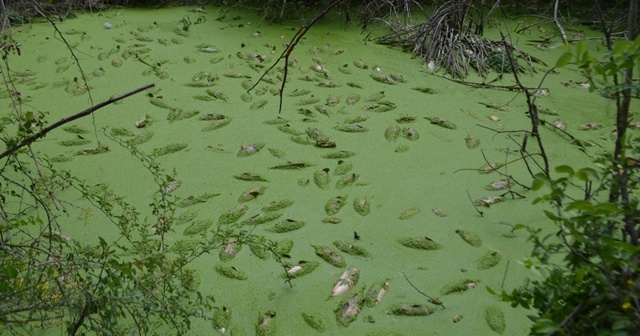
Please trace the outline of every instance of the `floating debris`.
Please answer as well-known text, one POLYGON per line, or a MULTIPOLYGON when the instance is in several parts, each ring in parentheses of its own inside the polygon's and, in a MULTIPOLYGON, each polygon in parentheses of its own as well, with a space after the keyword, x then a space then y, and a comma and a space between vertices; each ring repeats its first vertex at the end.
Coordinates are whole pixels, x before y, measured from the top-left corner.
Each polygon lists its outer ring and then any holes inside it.
POLYGON ((358 282, 360 273, 359 269, 355 268, 351 268, 344 271, 335 284, 333 288, 330 296, 333 297, 342 295, 346 293, 352 289, 358 282))
POLYGON ((219 257, 221 261, 228 261, 236 257, 240 251, 242 244, 240 243, 234 238, 229 240, 225 242, 221 248, 219 253, 219 257))
POLYGON ((394 305, 387 310, 387 314, 395 315, 400 316, 425 316, 429 315, 433 313, 433 309, 424 304, 411 304, 402 303, 394 305))
POLYGON ((359 197, 355 199, 354 200, 353 205, 356 212, 362 216, 367 216, 370 212, 370 203, 367 199, 366 197, 359 197))
POLYGON ((239 198, 238 202, 242 203, 251 201, 255 199, 266 191, 267 188, 264 186, 256 186, 244 192, 243 192, 239 198))
POLYGON ((204 203, 208 200, 212 198, 220 195, 220 193, 202 193, 204 194, 196 195, 192 195, 187 197, 187 198, 180 200, 177 204, 178 207, 182 207, 182 208, 191 206, 197 204, 204 203))
POLYGON ((404 211, 399 215, 399 219, 402 220, 410 219, 422 211, 421 210, 420 208, 412 207, 414 208, 410 208, 404 211))
POLYGON ((332 243, 339 249, 339 250, 345 253, 356 256, 367 257, 371 255, 369 251, 362 247, 356 244, 348 242, 344 240, 337 240, 332 243))
POLYGON ((498 116, 494 115, 492 115, 488 116, 489 119, 494 122, 498 122, 502 119, 498 116))
POLYGON ((456 230, 455 232, 466 242, 470 245, 474 247, 478 247, 482 245, 482 239, 475 234, 471 232, 464 230, 456 230))
POLYGON ((495 332, 499 334, 504 334, 506 327, 505 316, 503 310, 497 306, 493 305, 486 308, 485 313, 485 320, 490 328, 495 332))
POLYGON ((453 322, 453 323, 457 323, 461 321, 463 318, 463 316, 461 315, 454 315, 453 320, 452 318, 453 322))
POLYGON ((477 199, 479 200, 474 201, 474 204, 478 206, 490 207, 493 204, 498 203, 504 201, 504 199, 502 196, 492 195, 493 196, 488 196, 482 199, 477 199))
POLYGON ((153 154, 159 156, 175 153, 182 150, 186 149, 189 145, 186 143, 177 143, 173 144, 170 144, 162 147, 156 148, 153 149, 153 154))
POLYGON ((250 144, 246 146, 241 146, 237 154, 238 157, 245 157, 250 156, 259 152, 266 145, 263 143, 253 143, 255 144, 250 144))
MULTIPOLYGON (((315 250, 316 255, 317 255, 327 262, 336 267, 342 268, 346 266, 346 262, 343 257, 330 247, 325 246, 311 245, 315 250)), ((334 296, 336 295, 331 295, 334 296)))
POLYGON ((364 300, 362 292, 358 292, 342 301, 339 305, 337 310, 335 311, 336 315, 336 319, 339 324, 345 327, 349 326, 352 322, 356 320, 361 311, 363 307, 364 300))
POLYGON ((425 117, 425 119, 429 120, 431 124, 433 124, 444 128, 451 129, 456 129, 457 127, 455 124, 448 120, 440 117, 425 117))
POLYGON ((191 236, 203 233, 213 225, 213 220, 207 219, 203 219, 205 220, 199 220, 195 221, 183 231, 183 235, 187 236, 191 236))
POLYGON ((384 296, 387 292, 391 279, 386 279, 381 282, 373 285, 372 285, 365 295, 365 302, 368 307, 373 307, 381 303, 384 296))
POLYGON ((467 137, 465 137, 465 143, 468 149, 472 149, 478 147, 480 143, 480 141, 476 136, 472 135, 467 135, 467 137))
POLYGON ((500 251, 496 250, 492 251, 489 251, 483 255, 480 259, 477 260, 477 268, 480 270, 484 270, 489 269, 497 265, 501 260, 502 255, 500 251))
POLYGON ((360 175, 356 173, 350 173, 352 174, 347 174, 342 176, 336 183, 336 188, 338 189, 342 189, 346 187, 348 187, 352 185, 359 179, 360 175))
POLYGON ((314 173, 314 181, 317 186, 321 189, 328 189, 331 181, 330 175, 329 173, 330 169, 329 168, 326 168, 319 170, 314 173))
POLYGON ((403 153, 408 151, 409 149, 409 147, 407 145, 403 144, 402 145, 398 145, 395 150, 396 153, 403 153))
POLYGON ((231 279, 242 280, 246 280, 248 277, 246 273, 237 269, 237 268, 231 265, 223 264, 219 264, 215 266, 216 273, 217 272, 221 275, 231 279))
POLYGON ((286 270, 286 274, 283 274, 283 277, 288 278, 297 278, 308 274, 315 270, 319 266, 319 262, 315 261, 309 261, 301 260, 296 264, 287 268, 286 270))
POLYGON ((301 314, 305 323, 311 327, 312 328, 320 332, 324 332, 326 329, 326 325, 325 320, 318 316, 310 314, 311 313, 302 312, 301 314))
POLYGON ((467 291, 469 289, 475 288, 480 281, 476 279, 471 279, 465 278, 467 279, 462 279, 453 281, 448 283, 441 288, 440 294, 445 295, 467 291))
POLYGON ((267 311, 259 317, 258 323, 255 328, 256 336, 271 336, 276 335, 276 331, 275 324, 273 320, 277 314, 273 311, 267 311))
POLYGON ((278 223, 277 223, 271 227, 266 229, 266 231, 277 233, 284 233, 300 229, 301 228, 305 225, 305 222, 301 221, 297 221, 292 219, 287 219, 278 223))
POLYGON ((432 212, 436 215, 440 217, 447 217, 448 215, 448 213, 442 209, 438 207, 434 207, 433 209, 432 207, 432 212))
POLYGON ((398 239, 399 243, 404 246, 416 249, 429 250, 434 250, 442 248, 441 244, 436 242, 428 237, 424 236, 419 237, 403 238, 398 239))
POLYGON ((109 152, 109 150, 108 146, 102 144, 95 147, 92 147, 86 148, 75 153, 77 155, 92 155, 104 153, 109 152))
POLYGON ((282 164, 270 167, 268 168, 270 169, 285 170, 294 170, 301 169, 313 166, 313 164, 308 162, 302 161, 286 161, 288 162, 282 164))
POLYGON ((355 155, 357 153, 349 151, 341 150, 340 150, 338 151, 334 151, 324 154, 320 157, 330 159, 342 159, 351 157, 355 155))
POLYGON ((238 220, 248 211, 248 207, 242 204, 238 204, 228 211, 220 215, 218 222, 219 225, 230 224, 234 223, 238 220))
POLYGON ((290 206, 294 204, 294 201, 289 199, 284 199, 277 201, 273 201, 269 203, 262 208, 262 211, 266 212, 275 211, 281 210, 290 206))
POLYGON ((378 102, 374 102, 366 105, 362 108, 364 109, 371 112, 377 112, 381 113, 390 111, 396 108, 396 104, 391 102, 385 101, 380 101, 378 102))

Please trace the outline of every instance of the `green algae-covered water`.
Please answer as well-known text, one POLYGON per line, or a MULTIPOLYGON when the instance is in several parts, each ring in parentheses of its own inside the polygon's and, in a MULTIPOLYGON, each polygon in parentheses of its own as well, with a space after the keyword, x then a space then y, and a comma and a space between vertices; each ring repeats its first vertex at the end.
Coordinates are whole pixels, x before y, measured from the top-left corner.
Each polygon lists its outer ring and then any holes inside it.
MULTIPOLYGON (((545 228, 551 225, 542 214, 543 207, 530 204, 536 195, 517 185, 512 188, 524 199, 487 186, 502 179, 498 173, 480 174, 482 166, 516 160, 522 133, 497 134, 490 130, 529 130, 525 97, 512 91, 475 89, 432 75, 418 59, 400 51, 364 41, 359 28, 341 26, 339 18, 330 16, 313 27, 291 54, 281 114, 278 110, 283 60, 250 93, 246 92, 277 59, 300 26, 296 23, 281 25, 260 24, 260 17, 208 7, 204 12, 180 8, 152 10, 114 10, 98 14, 84 14, 58 24, 84 70, 94 103, 148 84, 156 86, 72 124, 90 131, 76 147, 63 142, 80 138, 59 128, 32 146, 37 152, 44 153, 75 175, 92 183, 105 183, 143 210, 157 188, 147 170, 127 151, 99 131, 145 137, 138 147, 147 153, 169 151, 157 159, 168 173, 175 169, 181 184, 172 192, 183 199, 203 194, 213 196, 207 201, 179 209, 177 216, 188 214, 216 221, 221 215, 242 203, 248 210, 238 222, 247 221, 247 229, 274 241, 292 241, 290 265, 318 264, 310 273, 295 279, 291 288, 283 279, 283 267, 272 259, 261 260, 245 245, 233 259, 222 261, 218 255, 203 255, 192 264, 199 271, 202 293, 213 295, 218 306, 230 309, 233 317, 225 334, 253 334, 260 315, 273 310, 277 335, 495 335, 486 320, 486 310, 504 312, 507 335, 525 335, 530 327, 529 311, 497 301, 485 288, 512 290, 535 275, 519 263, 532 250, 524 231, 511 231, 519 223, 545 228), (344 297, 386 282, 388 290, 377 305, 362 307, 356 320, 346 327, 337 323, 336 314, 344 297), (346 270, 355 268, 360 272, 356 286, 344 295, 331 297, 333 286, 346 270), (275 221, 252 225, 264 206, 283 200, 291 203, 275 221), (429 316, 398 316, 390 313, 398 304, 426 305, 434 310, 429 316), (331 247, 345 259, 344 265, 334 266, 317 256, 316 248, 331 247), (229 279, 215 269, 228 265, 247 274, 246 280, 229 279), (97 139, 111 150, 97 155, 75 155, 78 151, 98 145, 97 139), (471 202, 501 195, 504 200, 484 208, 480 202, 481 217, 471 202), (335 242, 347 250, 356 246, 368 251, 363 257, 338 251, 335 242), (324 321, 324 332, 312 328, 302 316, 324 321), (421 292, 439 299, 444 305, 435 307, 421 292), (187 32, 179 21, 187 17, 192 21, 187 32), (455 127, 441 127, 448 121, 455 127)), ((35 77, 16 88, 23 93, 23 110, 35 109, 49 112, 51 122, 87 108, 91 101, 73 57, 49 24, 34 24, 17 28, 13 37, 21 43, 21 57, 11 57, 12 71, 32 70, 35 77)), ((538 97, 537 103, 558 115, 542 115, 549 123, 561 118, 572 135, 595 144, 582 152, 559 132, 542 128, 551 164, 583 166, 608 147, 615 105, 575 84, 583 81, 578 72, 569 69, 550 74, 542 86, 551 94, 538 97), (599 130, 581 131, 578 126, 591 122, 603 124, 599 130)), ((94 241, 97 235, 108 235, 108 224, 89 218, 73 223, 83 209, 69 208, 71 221, 64 234, 82 241, 94 241)), ((536 29, 513 35, 520 47, 552 65, 562 50, 541 51, 525 41, 548 36, 536 29)), ((526 186, 531 178, 521 161, 501 169, 526 186)), ((538 73, 521 75, 526 86, 537 86, 547 68, 536 64, 538 73)), ((216 333, 211 325, 194 321, 193 335, 216 333)), ((188 223, 176 227, 169 240, 184 240, 188 223)), ((506 75, 502 85, 514 84, 506 75)))

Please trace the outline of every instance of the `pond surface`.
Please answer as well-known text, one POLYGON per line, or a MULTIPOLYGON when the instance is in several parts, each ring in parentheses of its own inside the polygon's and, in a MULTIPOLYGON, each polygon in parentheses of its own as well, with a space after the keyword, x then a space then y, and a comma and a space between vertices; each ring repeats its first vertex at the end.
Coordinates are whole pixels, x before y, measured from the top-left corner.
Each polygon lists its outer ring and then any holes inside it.
MULTIPOLYGON (((234 259, 222 262, 218 255, 203 255, 192 265, 199 270, 202 291, 215 297, 217 305, 232 309, 231 334, 253 334, 260 313, 275 311, 276 335, 493 335, 484 315, 490 306, 503 311, 506 323, 505 335, 525 335, 529 328, 528 311, 497 301, 485 288, 510 290, 521 285, 525 277, 537 277, 520 263, 532 250, 524 230, 512 232, 512 226, 519 223, 553 229, 542 213, 543 206, 532 206, 535 194, 513 184, 513 195, 486 187, 503 178, 497 172, 483 174, 478 170, 490 163, 514 162, 500 169, 527 187, 532 180, 517 151, 523 133, 497 133, 491 130, 529 130, 525 95, 514 92, 471 88, 433 75, 419 60, 406 53, 364 41, 359 27, 343 27, 336 15, 311 28, 291 55, 280 114, 278 97, 284 60, 259 83, 260 75, 274 63, 300 26, 295 22, 283 25, 260 24, 260 16, 208 7, 205 12, 196 12, 184 7, 153 10, 114 10, 98 14, 85 14, 57 25, 81 64, 94 104, 153 82, 155 87, 72 123, 91 132, 81 142, 76 134, 58 129, 32 147, 59 162, 59 166, 88 181, 105 183, 143 210, 157 188, 147 170, 127 151, 99 131, 129 133, 142 139, 139 148, 147 153, 169 151, 157 159, 167 172, 176 171, 181 184, 173 193, 182 198, 219 193, 207 201, 179 209, 178 216, 190 214, 214 221, 241 202, 249 209, 239 222, 250 219, 273 201, 291 200, 278 219, 259 225, 247 225, 247 229, 276 241, 293 241, 290 264, 318 264, 312 272, 293 280, 293 288, 284 282, 282 266, 272 259, 260 259, 245 245, 234 259), (335 322, 343 297, 388 281, 388 291, 378 305, 363 307, 358 318, 346 328, 335 322), (336 249, 335 240, 369 251, 365 257, 343 253, 345 265, 333 266, 316 255, 315 245, 336 249), (346 269, 359 269, 358 285, 344 296, 330 297, 333 286, 346 269), (388 314, 396 304, 426 304, 435 310, 430 316, 411 317, 388 314), (214 270, 220 265, 231 265, 247 274, 246 280, 229 279, 214 270), (98 145, 96 138, 111 150, 97 155, 74 155, 81 150, 98 145), (481 217, 471 202, 501 195, 505 201, 479 208, 481 217), (324 322, 324 332, 317 331, 305 322, 302 312, 324 322), (438 250, 421 250, 400 243, 428 246, 437 241, 438 250), (422 293, 441 299, 445 308, 430 304, 422 293), (468 290, 444 294, 455 282, 468 290), (191 20, 187 32, 179 20, 191 20), (282 228, 295 222, 299 229, 282 228), (287 164, 296 169, 277 169, 287 164), (441 127, 449 121, 455 128, 441 127), (246 89, 258 83, 249 94, 246 89)), ((52 122, 87 108, 91 102, 74 59, 49 24, 36 24, 19 28, 14 36, 22 45, 22 56, 12 58, 12 71, 32 70, 36 77, 18 86, 23 95, 23 110, 48 110, 52 122)), ((550 74, 542 85, 551 94, 539 97, 537 103, 559 115, 542 115, 549 123, 561 118, 570 134, 608 149, 615 104, 574 84, 583 81, 578 72, 570 69, 550 74), (578 130, 580 124, 596 122, 605 127, 589 131, 578 130)), ((559 132, 544 127, 542 131, 552 166, 569 163, 577 167, 587 165, 604 149, 594 146, 581 151, 559 132)), ((94 241, 97 234, 108 235, 98 217, 75 221, 83 209, 70 207, 70 221, 66 234, 78 240, 94 241)), ((512 36, 522 49, 552 65, 563 50, 539 50, 529 41, 553 35, 534 28, 512 36)), ((536 63, 537 73, 521 74, 524 85, 537 86, 547 68, 536 63)), ((188 239, 188 223, 175 227, 170 240, 188 239)), ((211 325, 195 322, 193 335, 211 334, 211 325)), ((495 84, 513 85, 510 75, 495 84)), ((10 104, 5 91, 2 104, 10 104)))

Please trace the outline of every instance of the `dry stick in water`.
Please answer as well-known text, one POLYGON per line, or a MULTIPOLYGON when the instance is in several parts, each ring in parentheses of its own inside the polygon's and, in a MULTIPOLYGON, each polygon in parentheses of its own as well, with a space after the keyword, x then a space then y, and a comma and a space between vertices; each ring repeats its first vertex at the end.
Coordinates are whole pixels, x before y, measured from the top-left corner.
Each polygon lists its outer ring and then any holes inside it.
POLYGON ((279 112, 281 114, 283 98, 283 93, 287 78, 289 59, 290 54, 292 53, 295 47, 312 26, 330 10, 343 0, 337 0, 320 12, 307 24, 299 29, 283 52, 273 65, 263 73, 263 74, 258 80, 247 92, 249 92, 254 89, 271 70, 284 58, 285 62, 284 70, 284 74, 280 90, 279 91, 279 112))
POLYGON ((36 140, 44 136, 49 132, 61 126, 73 121, 91 114, 96 111, 106 106, 155 86, 155 84, 150 84, 119 96, 106 100, 83 111, 66 118, 61 119, 53 124, 43 129, 39 132, 29 137, 24 139, 19 143, 0 154, 0 160, 12 154, 21 148, 30 144, 36 140))

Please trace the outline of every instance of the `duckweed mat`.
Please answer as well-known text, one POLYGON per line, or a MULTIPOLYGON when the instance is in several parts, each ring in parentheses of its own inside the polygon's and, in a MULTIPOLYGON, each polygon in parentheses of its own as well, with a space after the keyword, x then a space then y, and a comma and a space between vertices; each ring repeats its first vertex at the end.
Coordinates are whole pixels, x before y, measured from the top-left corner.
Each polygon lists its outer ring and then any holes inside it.
MULTIPOLYGON (((279 91, 283 75, 282 61, 253 91, 246 92, 278 58, 299 27, 299 22, 271 25, 246 12, 210 7, 198 14, 205 18, 183 33, 179 20, 197 16, 187 7, 155 9, 116 9, 97 14, 83 14, 56 24, 62 32, 84 31, 64 36, 73 46, 89 85, 73 80, 82 76, 64 43, 52 38, 53 28, 45 24, 23 25, 12 32, 21 45, 21 56, 11 58, 12 71, 35 78, 15 85, 31 105, 48 111, 52 122, 88 107, 88 91, 97 102, 153 82, 156 88, 107 107, 34 143, 31 148, 50 157, 58 166, 91 183, 106 183, 150 218, 149 197, 158 189, 148 171, 126 149, 103 135, 100 129, 155 156, 165 172, 177 174, 161 190, 180 199, 173 229, 166 237, 177 248, 188 248, 205 231, 235 227, 273 242, 272 250, 259 243, 241 249, 241 242, 221 242, 220 254, 202 255, 191 265, 200 273, 202 293, 216 297, 215 330, 233 334, 254 330, 258 335, 422 335, 428 323, 429 333, 445 335, 524 335, 530 327, 529 311, 511 308, 490 295, 484 287, 509 290, 520 286, 524 278, 533 275, 517 262, 531 251, 524 232, 511 230, 518 222, 544 228, 548 223, 540 205, 531 204, 536 195, 501 175, 506 173, 525 186, 532 181, 512 139, 521 140, 523 134, 494 132, 529 129, 526 100, 515 92, 472 88, 432 75, 430 69, 407 53, 365 41, 359 27, 345 27, 331 15, 312 28, 291 55, 281 111, 278 115, 279 91), (372 290, 350 288, 341 296, 327 298, 344 270, 358 268, 360 284, 372 290), (446 309, 432 305, 416 289, 440 299, 446 309), (287 269, 273 259, 274 254, 285 261, 287 269), (401 273, 409 275, 415 288, 406 282, 401 273), (509 197, 511 189, 526 198, 509 197)), ((541 114, 550 122, 558 119, 575 138, 597 144, 609 137, 613 104, 583 88, 562 84, 582 81, 579 72, 561 69, 547 77, 542 86, 552 94, 538 97, 536 102, 556 115, 541 114)), ((603 150, 596 145, 580 150, 558 131, 540 129, 551 164, 586 165, 603 150)), ((85 205, 68 208, 63 234, 81 241, 95 241, 97 232, 108 236, 110 224, 76 219, 85 205)), ((519 47, 552 65, 563 51, 555 49, 540 50, 523 42, 519 47)), ((547 68, 536 63, 536 72, 521 78, 526 86, 537 86, 547 68)), ((193 335, 212 334, 211 323, 193 322, 193 335)), ((518 40, 541 39, 539 32, 526 30, 513 36, 518 40)), ((485 35, 499 39, 497 26, 487 26, 485 35)), ((10 94, 1 93, 0 104, 8 105, 10 94)), ((514 84, 506 73, 498 85, 514 84)), ((550 26, 546 37, 558 40, 550 26)), ((584 34, 598 36, 584 27, 584 34)))

